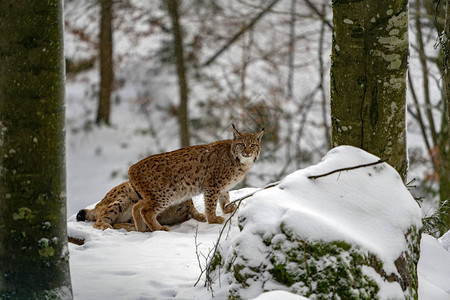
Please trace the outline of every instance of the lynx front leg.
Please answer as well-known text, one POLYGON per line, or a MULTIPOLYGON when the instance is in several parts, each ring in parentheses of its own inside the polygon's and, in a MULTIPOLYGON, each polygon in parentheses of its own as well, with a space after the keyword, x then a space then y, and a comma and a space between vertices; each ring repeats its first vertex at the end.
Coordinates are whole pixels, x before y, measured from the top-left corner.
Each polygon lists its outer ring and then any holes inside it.
POLYGON ((117 217, 117 212, 111 211, 107 211, 107 212, 101 215, 96 221, 93 225, 94 228, 101 230, 111 229, 114 227, 110 224, 113 224, 115 221, 117 217))
POLYGON ((159 204, 155 201, 151 201, 141 200, 142 203, 139 207, 135 207, 140 203, 138 202, 133 208, 133 217, 137 228, 141 231, 145 231, 141 229, 141 224, 138 225, 137 220, 139 218, 138 213, 140 216, 151 231, 159 231, 157 230, 165 231, 169 231, 169 227, 165 226, 161 226, 157 219, 157 215, 166 208, 166 206, 159 204))
POLYGON ((204 194, 205 202, 205 207, 207 219, 209 224, 220 224, 224 222, 224 218, 220 216, 217 216, 216 213, 217 201, 219 196, 219 192, 213 191, 209 191, 204 194))
POLYGON ((136 228, 134 224, 128 223, 116 223, 118 224, 114 224, 113 227, 115 229, 124 229, 128 231, 136 231, 136 228))
POLYGON ((231 213, 236 209, 236 205, 234 203, 229 205, 226 205, 230 202, 229 198, 229 194, 228 191, 220 194, 219 198, 219 202, 221 206, 222 212, 226 214, 231 213))
POLYGON ((133 218, 136 230, 140 232, 142 232, 146 231, 146 227, 147 228, 145 223, 141 216, 141 211, 143 203, 142 199, 133 206, 132 211, 133 218))
POLYGON ((187 202, 189 206, 189 213, 190 217, 191 217, 198 221, 202 222, 206 222, 207 219, 206 219, 205 215, 202 214, 198 212, 193 203, 193 200, 191 199, 187 201, 187 202))
POLYGON ((113 229, 113 226, 112 225, 108 223, 103 221, 104 220, 100 220, 96 221, 93 225, 93 227, 100 230, 113 229))

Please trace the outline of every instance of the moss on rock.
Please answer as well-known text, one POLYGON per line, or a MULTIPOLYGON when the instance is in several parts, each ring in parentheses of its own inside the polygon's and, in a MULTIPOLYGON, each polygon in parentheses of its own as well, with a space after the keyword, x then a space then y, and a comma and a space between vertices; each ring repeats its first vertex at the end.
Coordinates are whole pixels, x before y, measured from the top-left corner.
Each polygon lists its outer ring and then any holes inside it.
POLYGON ((414 226, 406 234, 408 248, 396 261, 397 275, 384 273, 382 261, 373 254, 365 251, 357 245, 341 241, 326 242, 320 241, 310 241, 299 238, 292 234, 281 223, 280 232, 269 237, 265 235, 260 237, 262 242, 266 247, 266 259, 256 266, 254 261, 250 264, 250 254, 233 244, 226 257, 226 253, 217 252, 212 261, 216 270, 223 269, 229 276, 230 289, 228 295, 228 299, 243 299, 247 297, 241 293, 251 285, 259 284, 262 291, 266 291, 277 285, 282 285, 291 292, 314 299, 376 299, 380 290, 377 280, 371 276, 371 272, 367 272, 368 267, 379 274, 384 282, 398 282, 404 293, 405 299, 417 299, 417 266, 420 250, 418 246, 420 237, 419 230, 414 226))

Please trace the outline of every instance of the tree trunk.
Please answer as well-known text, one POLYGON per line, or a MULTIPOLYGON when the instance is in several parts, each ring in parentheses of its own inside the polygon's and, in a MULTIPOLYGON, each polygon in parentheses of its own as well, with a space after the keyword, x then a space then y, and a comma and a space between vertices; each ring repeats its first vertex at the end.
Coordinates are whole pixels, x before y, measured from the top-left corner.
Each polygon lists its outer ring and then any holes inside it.
POLYGON ((167 2, 169 14, 172 21, 172 30, 174 42, 174 55, 175 55, 177 71, 179 87, 180 102, 178 114, 180 128, 181 146, 185 147, 190 145, 190 141, 188 118, 188 88, 187 83, 185 66, 183 48, 183 41, 182 36, 181 27, 179 23, 178 0, 168 0, 167 2))
POLYGON ((365 0, 361 1, 333 0, 333 39, 332 44, 331 87, 332 143, 335 146, 347 144, 361 148, 387 160, 399 173, 404 180, 406 180, 407 166, 405 110, 406 106, 406 78, 408 59, 408 0, 381 0, 375 1, 365 0))
POLYGON ((448 124, 450 124, 450 69, 450 14, 450 0, 446 0, 445 27, 444 33, 445 39, 445 43, 443 43, 443 48, 446 50, 442 52, 444 64, 444 75, 446 91, 447 116, 448 124))
POLYGON ((293 97, 294 74, 294 68, 295 46, 295 38, 296 32, 295 34, 296 20, 296 4, 297 0, 291 0, 290 14, 291 14, 290 18, 289 27, 289 41, 288 64, 288 68, 287 91, 287 98, 292 99, 293 97))
POLYGON ((0 189, 0 299, 72 299, 67 241, 66 219, 64 117, 64 68, 62 2, 57 0, 37 1, 30 0, 26 1, 5 0, 0 2, 0 171, 1 178, 0 189))
MULTIPOLYGON (((446 200, 450 202, 450 128, 449 130, 450 122, 450 69, 449 71, 450 63, 450 0, 446 0, 445 22, 443 36, 441 39, 441 50, 443 62, 443 72, 445 91, 444 95, 445 95, 444 103, 446 103, 446 112, 444 107, 443 114, 447 113, 447 116, 442 118, 440 153, 441 157, 440 180, 440 196, 441 204, 443 204, 446 200)), ((450 203, 447 203, 440 212, 440 216, 443 224, 440 228, 441 234, 443 234, 450 229, 450 203)))
POLYGON ((99 35, 100 45, 99 44, 100 52, 100 85, 99 102, 96 123, 98 124, 102 123, 109 124, 110 120, 110 108, 112 85, 114 76, 112 55, 113 50, 112 31, 112 7, 113 3, 112 0, 99 0, 101 5, 100 37, 99 35))

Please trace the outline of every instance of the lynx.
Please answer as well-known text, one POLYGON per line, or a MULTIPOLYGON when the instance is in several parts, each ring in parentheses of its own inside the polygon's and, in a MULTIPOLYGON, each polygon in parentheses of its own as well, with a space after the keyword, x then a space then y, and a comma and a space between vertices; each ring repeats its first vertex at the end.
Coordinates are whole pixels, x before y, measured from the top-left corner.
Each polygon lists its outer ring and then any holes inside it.
POLYGON ((137 231, 143 231, 148 227, 150 231, 169 230, 167 226, 162 226, 156 217, 169 206, 185 201, 198 194, 204 194, 206 215, 208 223, 223 223, 223 217, 215 215, 218 200, 223 213, 230 213, 237 207, 233 204, 226 206, 229 201, 228 191, 243 179, 260 153, 260 142, 264 132, 264 128, 258 133, 239 132, 233 124, 233 139, 220 141, 209 144, 187 147, 174 151, 150 156, 138 162, 130 167, 128 174, 129 179, 134 189, 142 198, 133 207, 132 212, 137 231))
MULTIPOLYGON (((77 221, 95 221, 93 228, 104 230, 110 228, 118 229, 123 228, 129 231, 135 231, 135 227, 132 215, 132 206, 140 200, 139 196, 134 190, 129 182, 124 182, 114 188, 106 194, 102 201, 97 204, 94 209, 83 209, 79 211, 76 217, 77 221)), ((206 217, 198 212, 194 206, 191 198, 185 201, 169 207, 158 215, 158 221, 162 224, 167 225, 171 225, 183 222, 193 218, 202 222, 206 222, 206 217)))

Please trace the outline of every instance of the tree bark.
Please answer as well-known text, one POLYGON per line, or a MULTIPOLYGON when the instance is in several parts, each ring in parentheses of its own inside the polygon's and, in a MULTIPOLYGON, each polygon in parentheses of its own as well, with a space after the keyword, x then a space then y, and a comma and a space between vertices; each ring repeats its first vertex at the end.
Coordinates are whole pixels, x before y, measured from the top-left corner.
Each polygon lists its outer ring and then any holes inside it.
MULTIPOLYGON (((444 97, 444 103, 446 103, 446 111, 443 109, 443 114, 447 113, 447 116, 442 118, 440 152, 441 158, 440 185, 440 196, 441 204, 443 204, 446 200, 450 202, 450 128, 449 130, 450 122, 450 43, 450 0, 446 0, 445 21, 443 35, 440 39, 441 43, 441 49, 443 64, 443 73, 445 90, 444 97)), ((443 234, 450 229, 450 203, 446 204, 440 213, 440 217, 443 225, 439 227, 442 235, 443 234)))
POLYGON ((114 77, 113 64, 113 51, 112 28, 112 7, 113 3, 112 0, 99 0, 101 5, 101 12, 99 44, 100 52, 100 86, 99 99, 96 123, 99 124, 101 123, 110 124, 110 109, 112 86, 114 77))
POLYGON ((185 147, 190 145, 190 139, 188 117, 188 89, 184 57, 181 27, 179 23, 178 0, 168 0, 167 2, 169 15, 172 21, 172 30, 174 42, 174 54, 176 59, 176 63, 179 87, 180 102, 178 114, 180 127, 181 147, 185 147))
POLYGON ((333 0, 333 28, 331 81, 332 146, 345 145, 353 145, 389 161, 405 181, 408 167, 406 149, 406 125, 405 121, 406 101, 406 78, 408 59, 408 0, 353 1, 343 0, 333 0))
POLYGON ((444 76, 446 91, 447 116, 448 124, 450 124, 450 67, 450 0, 446 1, 445 25, 444 35, 445 37, 445 43, 443 43, 443 47, 444 51, 442 52, 444 64, 443 63, 444 69, 444 76))
POLYGON ((35 1, 31 0, 25 1, 5 0, 0 2, 0 198, 0 299, 72 299, 67 241, 66 217, 64 120, 64 68, 62 2, 58 0, 35 1))

